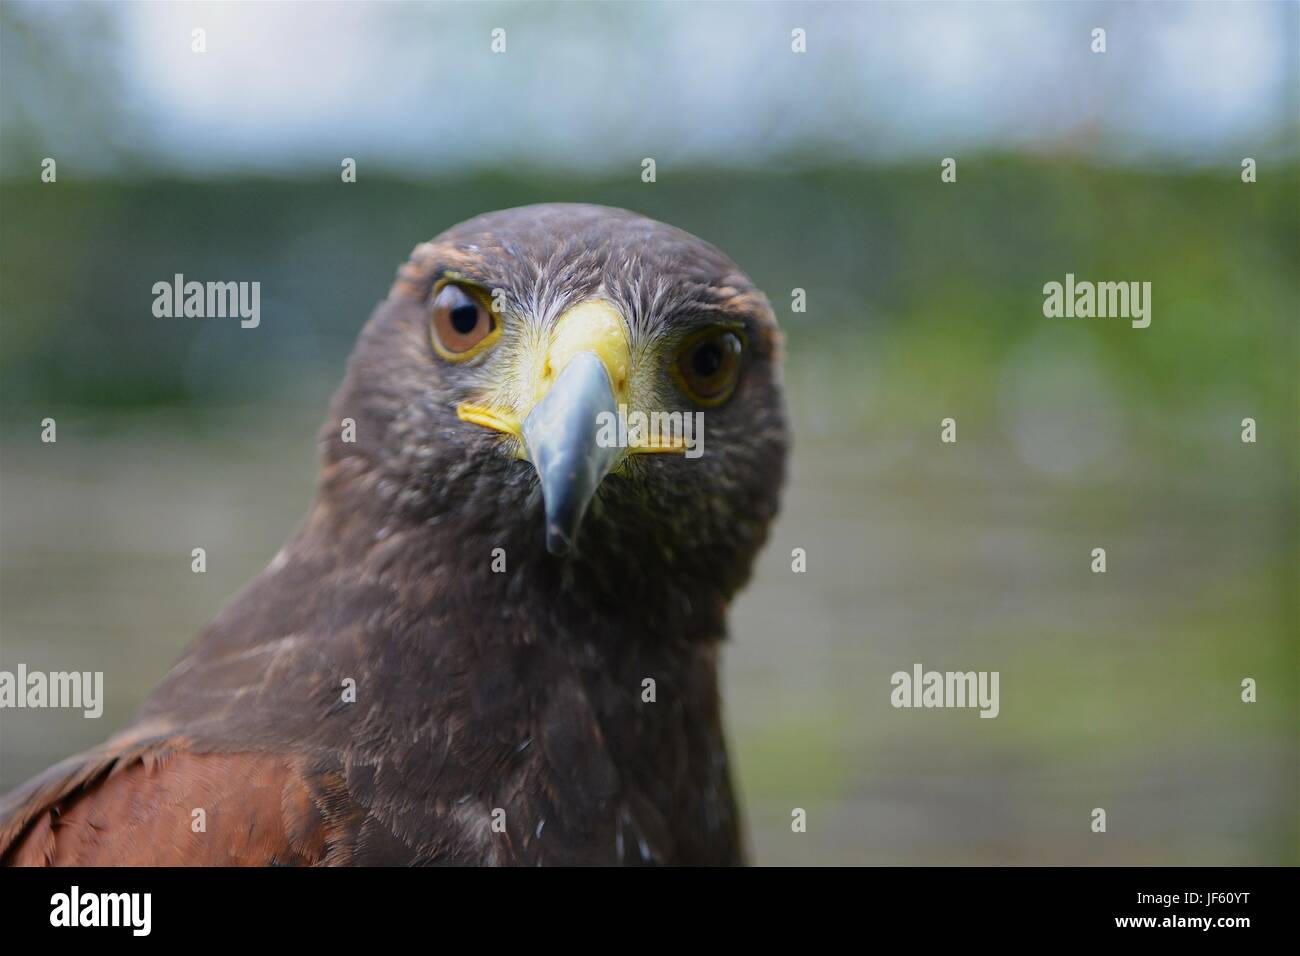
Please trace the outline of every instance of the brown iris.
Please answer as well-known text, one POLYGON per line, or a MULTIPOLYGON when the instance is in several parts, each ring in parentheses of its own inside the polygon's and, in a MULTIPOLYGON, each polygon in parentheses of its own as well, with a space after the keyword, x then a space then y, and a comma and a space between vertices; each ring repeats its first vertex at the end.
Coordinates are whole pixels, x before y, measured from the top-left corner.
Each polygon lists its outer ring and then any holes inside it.
POLYGON ((441 288, 434 297, 432 308, 432 325, 434 346, 441 356, 450 361, 462 361, 480 352, 491 344, 499 327, 491 310, 472 292, 454 283, 449 283, 441 288))
POLYGON ((701 405, 717 405, 729 398, 738 380, 743 350, 743 342, 739 333, 725 329, 710 329, 689 339, 679 354, 675 368, 676 377, 691 398, 701 405))

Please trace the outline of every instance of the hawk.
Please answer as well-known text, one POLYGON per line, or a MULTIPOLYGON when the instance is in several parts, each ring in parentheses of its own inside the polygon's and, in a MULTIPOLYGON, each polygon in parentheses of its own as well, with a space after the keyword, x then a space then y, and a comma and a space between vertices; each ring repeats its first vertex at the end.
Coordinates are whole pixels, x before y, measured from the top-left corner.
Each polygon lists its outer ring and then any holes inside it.
POLYGON ((718 658, 729 602, 746 581, 778 506, 788 444, 780 381, 781 336, 767 299, 728 257, 695 236, 631 212, 589 205, 549 204, 485 213, 417 246, 359 337, 320 439, 322 463, 315 503, 287 544, 217 617, 164 678, 130 726, 100 747, 54 766, 0 802, 0 859, 9 864, 154 865, 585 864, 731 864, 743 862, 744 849, 719 709, 718 658), (637 413, 703 415, 702 455, 673 434, 610 442, 599 425, 637 413))

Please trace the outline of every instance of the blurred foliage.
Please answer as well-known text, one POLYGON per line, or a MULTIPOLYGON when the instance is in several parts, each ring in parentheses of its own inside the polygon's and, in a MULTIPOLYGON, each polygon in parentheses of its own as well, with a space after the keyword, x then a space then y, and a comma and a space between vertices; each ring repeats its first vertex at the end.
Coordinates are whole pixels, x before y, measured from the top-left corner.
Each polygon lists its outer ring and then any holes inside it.
POLYGON ((1244 391, 1273 412, 1294 407, 1297 268, 1297 168, 1263 170, 1259 184, 1242 185, 1235 170, 1173 176, 999 157, 962 160, 957 185, 940 185, 936 168, 841 168, 786 174, 662 170, 657 184, 528 177, 498 173, 420 183, 381 178, 361 168, 359 184, 298 180, 83 182, 63 167, 58 184, 6 181, 0 187, 0 302, 4 406, 55 403, 77 405, 196 405, 266 391, 302 372, 339 367, 365 315, 383 297, 396 267, 415 244, 481 211, 540 201, 592 201, 631 208, 701 235, 728 252, 768 291, 797 356, 815 353, 838 363, 875 355, 885 374, 969 401, 990 401, 983 377, 1027 336, 1044 328, 1041 287, 1071 271, 1080 279, 1151 281, 1154 323, 1140 332, 1117 320, 1063 320, 1091 338, 1128 398, 1174 409, 1215 386, 1244 391), (153 318, 151 286, 178 272, 190 279, 261 281, 263 325, 242 331, 234 321, 153 318), (808 313, 790 315, 790 289, 808 290, 808 313))

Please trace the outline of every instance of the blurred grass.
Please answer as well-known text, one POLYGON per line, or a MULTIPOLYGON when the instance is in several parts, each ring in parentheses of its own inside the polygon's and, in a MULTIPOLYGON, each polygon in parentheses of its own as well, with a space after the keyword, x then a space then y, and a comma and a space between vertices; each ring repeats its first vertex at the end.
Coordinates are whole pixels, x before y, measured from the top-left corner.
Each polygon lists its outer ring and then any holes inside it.
POLYGON ((941 186, 936 168, 838 168, 760 173, 662 169, 656 185, 494 173, 417 184, 362 172, 359 184, 304 180, 80 182, 62 165, 58 185, 0 183, 0 661, 105 671, 110 701, 103 721, 10 711, 0 721, 0 789, 119 727, 176 654, 240 584, 265 564, 308 506, 314 474, 314 434, 357 331, 413 245, 483 210, 556 199, 624 205, 704 236, 732 255, 769 294, 786 330, 795 451, 784 510, 752 585, 737 604, 724 668, 735 759, 758 862, 1297 863, 1297 346, 1300 245, 1297 168, 1262 169, 1259 184, 1242 185, 1235 169, 1176 174, 989 155, 961 160, 957 185, 941 186), (917 661, 937 669, 1000 669, 1002 714, 990 722, 971 713, 890 709, 888 675, 917 661), (151 286, 178 271, 190 278, 262 281, 262 327, 243 331, 234 320, 154 319, 151 286), (1043 319, 1041 286, 1069 272, 1082 279, 1152 281, 1154 322, 1043 319), (210 573, 189 573, 192 542, 208 544, 210 573), (1239 703, 1240 677, 1259 680, 1260 703, 1239 703), (1106 837, 1088 832, 1091 807, 1110 811, 1106 837), (38 422, 59 418, 59 444, 41 445, 38 422), (958 419, 958 445, 939 444, 938 421, 958 419), (1088 572, 1089 550, 1108 548, 1108 574, 1088 572), (1241 417, 1258 419, 1259 443, 1239 442, 1241 417), (809 573, 790 573, 791 548, 809 549, 809 573), (790 833, 792 807, 809 810, 809 833, 790 833), (793 287, 807 289, 809 312, 790 314, 793 287))

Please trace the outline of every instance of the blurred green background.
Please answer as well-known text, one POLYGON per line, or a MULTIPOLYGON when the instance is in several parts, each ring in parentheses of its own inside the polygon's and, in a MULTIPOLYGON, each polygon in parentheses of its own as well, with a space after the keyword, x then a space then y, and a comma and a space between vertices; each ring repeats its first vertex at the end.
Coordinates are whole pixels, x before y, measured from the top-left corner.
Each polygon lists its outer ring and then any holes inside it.
MULTIPOLYGON (((531 157, 523 130, 514 149, 432 151, 422 168, 420 139, 335 147, 341 130, 365 128, 365 100, 273 138, 267 155, 222 145, 243 122, 238 110, 191 156, 166 145, 175 118, 139 77, 145 5, 63 5, 77 16, 4 4, 0 143, 0 666, 104 671, 108 701, 102 721, 54 711, 0 713, 0 790, 120 728, 186 643, 281 546, 313 495, 316 432, 357 331, 413 245, 478 212, 539 201, 585 201, 628 207, 696 233, 731 254, 769 295, 788 337, 787 390, 796 445, 782 515, 752 583, 736 606, 724 663, 729 731, 756 863, 1296 864, 1298 850, 1297 375, 1300 352, 1300 164, 1297 160, 1295 6, 1262 5, 1283 29, 1280 60, 1248 44, 1238 57, 1271 64, 1284 95, 1244 128, 1203 90, 1232 65, 1193 42, 1169 94, 1193 116, 1134 145, 1134 128, 1096 122, 1160 86, 1117 68, 1082 121, 1027 144, 979 131, 981 117, 1049 115, 1054 101, 1010 103, 997 75, 973 67, 963 150, 928 147, 942 116, 913 127, 882 111, 863 114, 888 143, 833 140, 848 99, 833 63, 816 66, 827 122, 732 153, 721 139, 659 165, 658 183, 640 182, 640 156, 675 156, 682 141, 653 123, 678 111, 668 92, 646 92, 644 131, 610 128, 598 87, 555 110, 597 117, 531 157), (1001 715, 891 709, 889 675, 917 662, 938 670, 1000 670, 1001 715), (243 331, 236 320, 153 318, 151 285, 180 271, 188 278, 262 282, 262 326, 243 331), (1152 282, 1153 323, 1042 317, 1042 285, 1070 272, 1080 279, 1152 282), (360 156, 358 183, 339 182, 339 157, 360 156), (939 183, 939 158, 958 157, 958 183, 939 183), (1260 160, 1259 182, 1240 182, 1241 156, 1260 160), (207 547, 208 574, 190 573, 190 548, 207 547), (58 183, 40 183, 40 158, 58 158, 58 183), (1109 833, 1089 832, 1091 808, 1107 808, 1109 833), (1259 703, 1240 703, 1241 678, 1258 680, 1259 703), (958 420, 958 444, 939 443, 942 418, 958 420), (40 443, 42 418, 58 419, 58 444, 40 443), (809 810, 808 833, 791 833, 791 808, 809 810), (1089 572, 1092 548, 1107 548, 1108 573, 1089 572), (790 550, 807 549, 808 573, 791 574, 790 550), (1240 442, 1242 418, 1257 419, 1259 442, 1240 442), (808 312, 791 313, 792 289, 807 290, 808 312)), ((669 6, 788 56, 789 24, 812 23, 811 38, 939 24, 996 37, 999 17, 1086 45, 1091 6, 976 5, 979 17, 945 6, 767 5, 758 8, 771 29, 743 31, 737 5, 669 6)), ((654 40, 664 5, 473 5, 454 21, 481 49, 494 22, 592 36, 635 76, 657 75, 684 33, 654 40)), ((1133 66, 1164 31, 1198 26, 1209 43, 1236 14, 1215 4, 1171 5, 1164 21, 1145 8, 1107 4, 1115 62, 1133 66)), ((377 16, 391 32, 422 18, 450 24, 447 7, 395 5, 368 15, 342 4, 314 9, 311 57, 377 16)), ((449 89, 472 103, 503 103, 519 78, 545 74, 544 53, 515 40, 510 76, 484 81, 477 72, 449 89)), ((742 104, 708 103, 737 130, 787 115, 742 77, 742 104)), ((1098 83, 1091 60, 1039 68, 1065 89, 1098 83)), ((246 32, 289 16, 212 7, 212 17, 241 16, 246 32)), ((902 86, 910 115, 925 115, 925 83, 902 86)), ((924 78, 943 50, 898 61, 924 78)), ((441 102, 418 85, 395 99, 441 102)), ((293 84, 269 66, 256 82, 293 84)), ((189 43, 185 16, 167 42, 189 43)))

